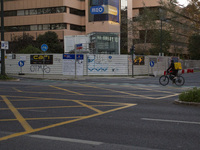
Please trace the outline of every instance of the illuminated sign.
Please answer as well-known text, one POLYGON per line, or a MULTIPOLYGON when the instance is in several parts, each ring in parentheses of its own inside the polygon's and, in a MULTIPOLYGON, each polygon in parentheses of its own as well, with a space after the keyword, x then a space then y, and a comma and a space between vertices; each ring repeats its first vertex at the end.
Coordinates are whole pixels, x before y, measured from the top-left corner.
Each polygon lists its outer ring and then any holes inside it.
POLYGON ((110 21, 112 22, 119 23, 120 17, 120 0, 88 0, 88 9, 89 13, 88 18, 89 16, 89 22, 102 21, 110 21))
POLYGON ((53 55, 31 55, 30 58, 30 64, 53 64, 53 55))
POLYGON ((90 8, 90 10, 91 14, 95 15, 96 14, 102 14, 104 11, 104 7, 100 6, 94 6, 90 8))

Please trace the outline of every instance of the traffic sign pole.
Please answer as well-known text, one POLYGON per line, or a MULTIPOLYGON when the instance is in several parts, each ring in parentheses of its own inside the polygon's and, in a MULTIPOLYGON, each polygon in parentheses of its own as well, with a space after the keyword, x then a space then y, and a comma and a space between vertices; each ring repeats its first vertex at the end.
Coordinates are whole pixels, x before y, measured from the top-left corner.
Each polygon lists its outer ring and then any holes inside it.
POLYGON ((44 71, 45 57, 45 53, 48 49, 48 45, 46 44, 42 44, 41 46, 41 50, 44 52, 43 57, 43 79, 44 77, 44 71))
MULTIPOLYGON (((4 41, 4 0, 1 0, 1 41, 4 41)), ((6 75, 5 70, 5 50, 1 48, 1 75, 6 75)))
POLYGON ((18 63, 18 64, 20 67, 20 71, 19 75, 24 75, 24 73, 22 73, 22 68, 24 65, 24 61, 20 60, 18 63))

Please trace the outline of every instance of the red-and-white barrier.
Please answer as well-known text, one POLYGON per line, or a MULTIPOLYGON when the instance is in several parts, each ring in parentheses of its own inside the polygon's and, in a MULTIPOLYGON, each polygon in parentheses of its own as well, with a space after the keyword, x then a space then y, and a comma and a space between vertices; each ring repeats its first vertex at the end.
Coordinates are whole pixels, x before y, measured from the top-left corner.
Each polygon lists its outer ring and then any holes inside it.
POLYGON ((180 72, 183 74, 184 73, 193 73, 194 71, 194 69, 184 69, 180 72))
MULTIPOLYGON (((188 73, 194 73, 194 69, 183 69, 178 71, 180 72, 178 73, 183 73, 181 74, 188 73)), ((166 71, 164 71, 164 75, 166 75, 166 71)))

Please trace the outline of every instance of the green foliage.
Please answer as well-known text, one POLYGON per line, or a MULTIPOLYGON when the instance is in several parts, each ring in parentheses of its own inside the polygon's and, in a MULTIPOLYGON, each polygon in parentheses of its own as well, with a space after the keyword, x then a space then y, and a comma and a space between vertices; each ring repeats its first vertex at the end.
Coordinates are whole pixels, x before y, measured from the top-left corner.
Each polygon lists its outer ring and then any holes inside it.
POLYGON ((195 88, 197 87, 193 88, 192 90, 186 91, 180 94, 179 96, 179 100, 189 102, 196 102, 200 103, 200 88, 195 88))
POLYGON ((196 60, 200 60, 200 45, 199 47, 200 35, 198 34, 196 34, 192 36, 189 38, 189 43, 188 50, 190 54, 191 58, 191 59, 196 60))
POLYGON ((151 55, 158 55, 161 49, 161 41, 162 43, 162 53, 164 53, 166 55, 170 54, 169 53, 169 51, 167 50, 169 50, 172 39, 170 32, 165 30, 162 30, 162 42, 161 39, 161 31, 158 31, 158 30, 153 33, 152 43, 153 41, 152 46, 153 47, 149 50, 151 55))
POLYGON ((16 53, 18 53, 20 50, 25 48, 29 45, 34 45, 34 40, 33 42, 34 37, 27 34, 23 34, 22 36, 15 36, 10 48, 14 50, 11 52, 16 53))
POLYGON ((28 45, 27 47, 19 51, 18 53, 27 54, 37 53, 41 53, 42 51, 39 49, 31 45, 28 45))
POLYGON ((46 44, 48 45, 48 49, 47 52, 50 53, 63 53, 64 51, 64 50, 59 41, 58 36, 55 32, 47 31, 49 32, 44 33, 46 34, 41 35, 40 34, 36 40, 37 46, 37 48, 41 49, 40 48, 42 44, 46 44))
POLYGON ((0 80, 5 80, 14 79, 6 75, 0 75, 0 80))

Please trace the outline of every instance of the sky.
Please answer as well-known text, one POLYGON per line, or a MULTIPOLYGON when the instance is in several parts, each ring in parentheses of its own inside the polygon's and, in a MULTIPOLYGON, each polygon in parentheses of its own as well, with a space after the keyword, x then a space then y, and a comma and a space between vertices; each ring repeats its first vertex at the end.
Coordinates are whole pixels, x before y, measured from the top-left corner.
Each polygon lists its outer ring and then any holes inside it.
MULTIPOLYGON (((181 5, 187 6, 186 5, 188 4, 187 0, 177 0, 177 2, 181 5)), ((127 4, 127 0, 121 0, 122 2, 122 7, 126 6, 127 4)))
POLYGON ((178 3, 185 6, 188 4, 187 0, 177 0, 178 3))

